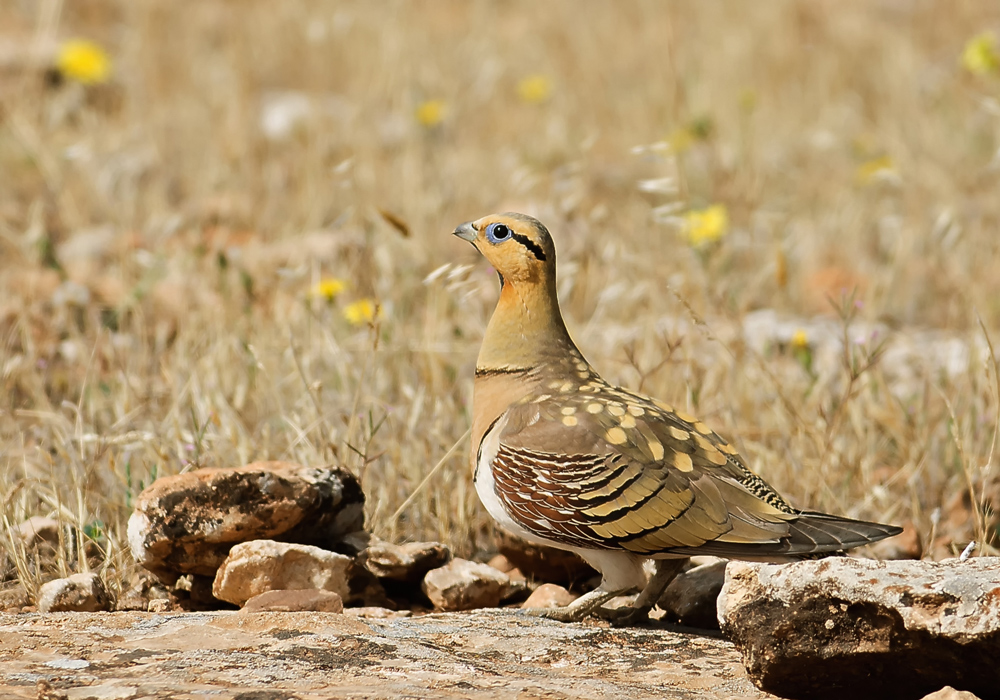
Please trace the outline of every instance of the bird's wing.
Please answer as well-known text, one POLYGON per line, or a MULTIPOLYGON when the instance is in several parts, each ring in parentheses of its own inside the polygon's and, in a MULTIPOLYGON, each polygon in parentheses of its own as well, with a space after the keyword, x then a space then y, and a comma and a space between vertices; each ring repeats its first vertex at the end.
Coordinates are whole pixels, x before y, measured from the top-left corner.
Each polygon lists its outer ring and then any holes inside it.
POLYGON ((510 407, 498 423, 498 447, 492 463, 496 493, 513 518, 531 532, 551 540, 578 547, 621 549, 647 554, 696 549, 717 541, 716 549, 743 549, 747 545, 768 545, 779 548, 797 515, 772 488, 749 470, 732 447, 698 421, 644 397, 610 387, 602 392, 532 397, 510 407))

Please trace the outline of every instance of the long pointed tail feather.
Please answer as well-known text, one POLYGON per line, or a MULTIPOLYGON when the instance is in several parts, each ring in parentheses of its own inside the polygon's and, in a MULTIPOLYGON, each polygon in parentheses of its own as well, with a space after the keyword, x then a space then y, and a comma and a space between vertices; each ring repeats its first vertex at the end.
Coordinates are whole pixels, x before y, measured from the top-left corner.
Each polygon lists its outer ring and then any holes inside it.
POLYGON ((707 542, 695 548, 676 548, 670 551, 674 554, 704 554, 753 561, 776 561, 808 558, 812 555, 835 554, 882 540, 900 533, 902 529, 896 526, 857 520, 816 512, 800 511, 795 518, 787 521, 789 531, 787 535, 775 541, 756 543, 735 543, 720 541, 707 542))
POLYGON ((844 551, 876 542, 901 533, 903 529, 896 526, 857 520, 816 512, 799 512, 799 518, 789 523, 790 533, 787 539, 789 547, 788 553, 793 555, 799 553, 806 554, 833 551, 844 551))

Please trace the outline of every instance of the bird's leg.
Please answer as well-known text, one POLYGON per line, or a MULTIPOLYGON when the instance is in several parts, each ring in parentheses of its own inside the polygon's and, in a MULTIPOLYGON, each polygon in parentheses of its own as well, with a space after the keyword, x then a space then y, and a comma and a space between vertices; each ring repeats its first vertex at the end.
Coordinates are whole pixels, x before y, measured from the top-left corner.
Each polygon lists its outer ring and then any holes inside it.
POLYGON ((607 590, 602 583, 599 587, 581 596, 567 606, 559 608, 551 608, 531 610, 530 614, 563 622, 578 622, 597 609, 610 599, 628 592, 627 590, 607 590))
POLYGON ((631 626, 647 621, 649 613, 656 604, 669 584, 680 572, 688 558, 677 559, 663 559, 655 560, 655 572, 630 608, 613 611, 611 618, 611 625, 617 627, 631 626))

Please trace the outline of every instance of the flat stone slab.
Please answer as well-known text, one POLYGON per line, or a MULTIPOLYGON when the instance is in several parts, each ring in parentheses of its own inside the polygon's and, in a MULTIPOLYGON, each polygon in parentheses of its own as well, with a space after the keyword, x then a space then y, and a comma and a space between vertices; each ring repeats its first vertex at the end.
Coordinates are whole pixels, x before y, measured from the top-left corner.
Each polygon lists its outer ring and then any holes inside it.
POLYGON ((718 609, 721 626, 743 655, 747 670, 760 687, 788 698, 874 700, 885 698, 920 698, 947 685, 991 698, 1000 696, 1000 558, 989 557, 939 562, 909 561, 876 561, 843 557, 783 564, 729 563, 718 609))
POLYGON ((689 699, 772 698, 749 683, 733 645, 721 639, 671 631, 665 628, 612 629, 602 622, 567 624, 536 618, 519 611, 502 609, 390 619, 365 619, 333 613, 118 613, 0 614, 0 697, 36 699, 38 681, 45 681, 69 700, 160 697, 225 700, 243 697, 310 700, 331 698, 548 698, 601 700, 664 697, 689 699))

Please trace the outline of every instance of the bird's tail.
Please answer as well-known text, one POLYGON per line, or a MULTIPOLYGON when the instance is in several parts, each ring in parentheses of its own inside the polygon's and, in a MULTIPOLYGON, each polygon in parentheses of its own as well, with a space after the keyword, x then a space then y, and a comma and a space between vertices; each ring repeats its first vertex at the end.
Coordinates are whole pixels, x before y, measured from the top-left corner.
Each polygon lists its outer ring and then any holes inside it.
POLYGON ((803 511, 799 513, 799 517, 789 522, 789 535, 782 540, 787 543, 787 554, 791 556, 844 551, 876 542, 901 533, 902 527, 852 519, 816 512, 803 511))
POLYGON ((675 555, 688 555, 703 554, 743 560, 773 562, 804 559, 835 554, 882 540, 900 533, 902 529, 896 526, 857 520, 817 512, 801 511, 786 521, 788 533, 776 540, 766 542, 742 543, 719 540, 704 543, 696 548, 673 548, 669 551, 675 555))

